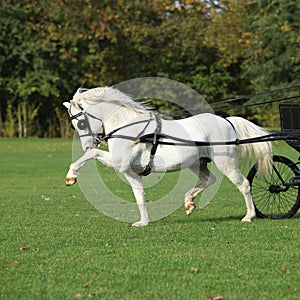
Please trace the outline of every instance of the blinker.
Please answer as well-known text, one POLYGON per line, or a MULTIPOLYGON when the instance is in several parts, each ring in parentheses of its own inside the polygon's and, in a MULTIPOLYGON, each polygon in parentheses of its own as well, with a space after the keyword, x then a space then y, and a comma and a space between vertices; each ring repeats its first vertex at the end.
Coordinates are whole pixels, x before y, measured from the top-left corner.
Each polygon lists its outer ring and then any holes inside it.
POLYGON ((85 119, 80 119, 82 120, 78 120, 77 126, 79 130, 83 130, 87 128, 88 126, 87 120, 85 119))

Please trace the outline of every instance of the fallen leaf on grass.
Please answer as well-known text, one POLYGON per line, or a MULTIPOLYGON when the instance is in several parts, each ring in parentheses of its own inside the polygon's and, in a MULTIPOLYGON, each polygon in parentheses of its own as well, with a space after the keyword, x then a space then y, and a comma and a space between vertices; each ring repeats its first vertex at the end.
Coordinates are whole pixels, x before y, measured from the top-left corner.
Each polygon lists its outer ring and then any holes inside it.
POLYGON ((223 300, 223 296, 215 296, 217 297, 208 296, 208 298, 207 296, 205 300, 223 300))
POLYGON ((292 271, 288 269, 287 269, 284 267, 281 268, 284 273, 288 274, 292 274, 292 271))
POLYGON ((42 198, 46 201, 51 201, 53 200, 49 197, 42 195, 41 194, 41 198, 42 198))
POLYGON ((194 267, 192 267, 191 266, 190 271, 196 273, 198 272, 198 268, 194 267))
POLYGON ((98 292, 94 292, 96 293, 90 293, 88 294, 88 298, 97 297, 100 295, 98 292))
POLYGON ((106 246, 112 246, 116 243, 112 242, 108 242, 107 244, 106 242, 106 246))
POLYGON ((17 265, 15 264, 19 264, 20 263, 16 260, 12 260, 11 263, 12 264, 17 265))
POLYGON ((93 284, 89 283, 86 283, 82 286, 85 288, 89 287, 93 284))

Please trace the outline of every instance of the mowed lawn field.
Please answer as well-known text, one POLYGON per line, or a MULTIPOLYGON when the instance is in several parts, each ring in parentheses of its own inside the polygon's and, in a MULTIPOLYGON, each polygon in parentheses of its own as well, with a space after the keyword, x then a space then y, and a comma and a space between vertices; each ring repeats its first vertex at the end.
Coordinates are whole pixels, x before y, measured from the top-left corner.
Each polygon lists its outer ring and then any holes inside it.
MULTIPOLYGON (((177 299, 256 299, 300 299, 300 223, 299 212, 291 219, 279 220, 255 219, 254 222, 245 224, 240 222, 245 213, 245 205, 242 196, 228 180, 224 179, 221 186, 213 200, 206 208, 196 210, 192 216, 186 217, 183 206, 175 212, 163 219, 152 223, 148 227, 132 229, 129 224, 106 217, 92 206, 85 198, 77 185, 65 187, 65 176, 71 161, 72 141, 57 139, 0 139, 0 213, 1 217, 0 250, 0 299, 177 299)), ((285 144, 281 143, 275 147, 275 153, 283 155, 295 160, 300 155, 285 144)), ((107 176, 114 176, 113 172, 107 172, 107 176)), ((159 188, 169 189, 166 184, 159 188)))

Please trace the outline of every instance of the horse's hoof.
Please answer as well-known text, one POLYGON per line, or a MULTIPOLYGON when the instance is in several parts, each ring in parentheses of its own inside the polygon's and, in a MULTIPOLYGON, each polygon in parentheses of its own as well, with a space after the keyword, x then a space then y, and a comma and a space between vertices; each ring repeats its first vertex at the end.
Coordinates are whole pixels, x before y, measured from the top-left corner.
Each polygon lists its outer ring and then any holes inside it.
POLYGON ((240 221, 244 223, 251 222, 252 222, 252 217, 248 217, 246 216, 240 221))
POLYGON ((66 178, 66 186, 70 186, 74 185, 77 181, 77 178, 75 177, 73 178, 66 178))
POLYGON ((191 215, 196 208, 195 204, 193 203, 190 204, 185 207, 186 213, 188 216, 191 215))
POLYGON ((146 226, 150 225, 149 224, 149 222, 145 221, 139 221, 134 223, 130 226, 133 228, 141 227, 146 226))

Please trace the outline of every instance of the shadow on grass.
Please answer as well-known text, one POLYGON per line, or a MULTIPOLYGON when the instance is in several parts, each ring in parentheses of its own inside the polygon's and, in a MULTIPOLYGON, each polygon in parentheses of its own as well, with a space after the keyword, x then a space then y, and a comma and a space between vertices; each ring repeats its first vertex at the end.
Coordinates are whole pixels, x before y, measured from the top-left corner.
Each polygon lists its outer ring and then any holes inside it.
POLYGON ((189 223, 198 223, 209 222, 213 222, 217 223, 229 221, 238 220, 240 221, 244 216, 240 215, 241 216, 231 216, 213 217, 208 217, 204 216, 198 217, 187 217, 184 219, 175 219, 174 222, 176 223, 180 223, 184 224, 189 223))
MULTIPOLYGON (((192 224, 209 222, 213 222, 218 223, 232 221, 241 221, 244 216, 245 215, 226 216, 212 217, 201 215, 203 216, 195 216, 193 219, 193 216, 185 218, 179 218, 174 220, 175 223, 180 223, 185 224, 189 223, 192 224)), ((297 213, 297 214, 290 218, 279 219, 259 218, 254 218, 253 222, 257 221, 270 220, 279 222, 284 220, 293 219, 300 219, 300 213, 297 213)))

